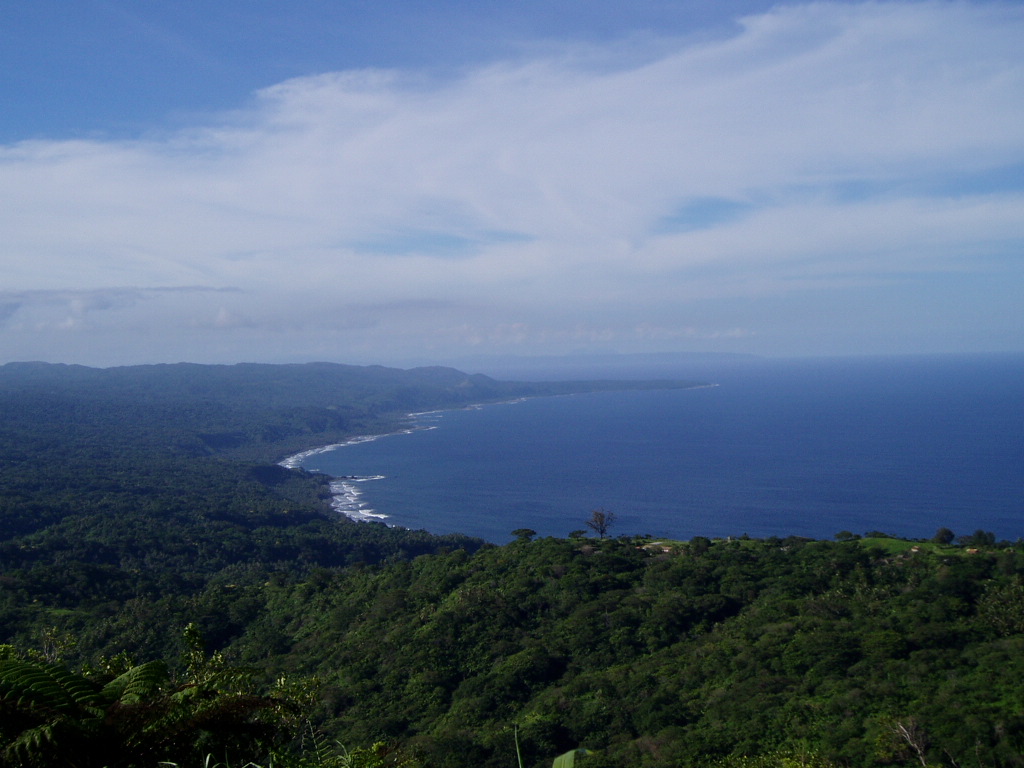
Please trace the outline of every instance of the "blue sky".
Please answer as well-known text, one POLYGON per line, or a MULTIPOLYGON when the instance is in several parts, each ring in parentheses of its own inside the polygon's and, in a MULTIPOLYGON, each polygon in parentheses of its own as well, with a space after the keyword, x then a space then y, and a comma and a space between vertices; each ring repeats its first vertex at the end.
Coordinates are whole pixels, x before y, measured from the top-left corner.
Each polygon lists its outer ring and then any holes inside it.
POLYGON ((998 2, 604 2, 268 2, 43 2, 5 4, 0 21, 0 361, 33 359, 103 365, 186 360, 204 362, 331 360, 364 363, 451 362, 469 356, 711 351, 785 355, 1024 351, 1024 5, 998 2))

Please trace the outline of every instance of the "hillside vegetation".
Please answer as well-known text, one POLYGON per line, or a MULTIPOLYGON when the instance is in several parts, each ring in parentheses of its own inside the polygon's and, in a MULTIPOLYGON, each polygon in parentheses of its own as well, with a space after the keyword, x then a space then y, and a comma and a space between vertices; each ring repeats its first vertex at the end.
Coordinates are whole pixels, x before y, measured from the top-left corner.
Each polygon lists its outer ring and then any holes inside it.
POLYGON ((0 642, 0 752, 0 765, 156 766, 158 762, 325 766, 511 766, 541 766, 580 746, 583 766, 1018 766, 1024 763, 1024 550, 980 531, 953 545, 951 531, 928 543, 842 533, 837 541, 790 539, 658 542, 645 538, 538 538, 523 529, 510 545, 347 522, 328 510, 325 478, 273 465, 289 451, 395 425, 407 411, 614 384, 515 385, 438 368, 406 372, 333 366, 160 366, 107 370, 31 364, 0 367, 0 642))

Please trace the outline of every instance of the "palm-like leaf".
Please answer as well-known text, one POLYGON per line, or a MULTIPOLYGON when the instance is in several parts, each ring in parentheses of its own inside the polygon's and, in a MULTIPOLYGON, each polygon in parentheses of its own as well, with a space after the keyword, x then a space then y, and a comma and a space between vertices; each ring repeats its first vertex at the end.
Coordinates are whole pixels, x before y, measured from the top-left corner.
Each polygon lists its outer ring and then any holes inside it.
POLYGON ((39 707, 56 712, 74 711, 81 707, 96 707, 99 703, 97 687, 89 681, 55 664, 44 664, 18 660, 0 661, 0 700, 18 699, 39 707))
POLYGON ((103 688, 101 692, 102 699, 109 703, 117 702, 123 705, 136 704, 143 700, 153 696, 168 684, 169 680, 167 666, 163 661, 153 661, 132 668, 109 682, 103 688))
POLYGON ((0 736, 3 740, 0 765, 28 765, 45 764, 53 758, 65 759, 69 765, 77 765, 74 755, 101 728, 104 715, 99 688, 89 681, 57 665, 10 659, 0 662, 0 736))
POLYGON ((58 665, 21 660, 0 660, 0 767, 65 765, 70 767, 155 765, 160 760, 174 759, 188 762, 210 752, 226 753, 239 748, 251 749, 275 733, 284 702, 279 697, 254 694, 249 672, 225 667, 205 671, 199 680, 173 687, 164 662, 152 662, 135 667, 101 686, 58 665))

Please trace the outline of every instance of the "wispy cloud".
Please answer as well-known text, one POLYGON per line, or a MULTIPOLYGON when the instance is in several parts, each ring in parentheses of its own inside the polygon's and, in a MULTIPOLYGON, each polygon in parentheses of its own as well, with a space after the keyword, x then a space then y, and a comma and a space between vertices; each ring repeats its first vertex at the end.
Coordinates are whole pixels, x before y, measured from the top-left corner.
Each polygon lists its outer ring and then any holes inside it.
MULTIPOLYGON (((24 142, 0 148, 0 217, 8 334, 29 299, 83 291, 80 308, 67 298, 65 318, 80 318, 109 301, 146 325, 138 291, 110 286, 239 288, 233 295, 162 296, 154 319, 172 337, 177 326, 223 333, 276 329, 282 344, 322 353, 308 333, 332 333, 334 357, 371 350, 450 352, 468 344, 555 350, 585 344, 674 344, 696 339, 767 339, 781 350, 798 351, 773 335, 769 312, 742 328, 705 302, 788 295, 913 282, 915 275, 970 273, 1024 283, 1018 256, 1024 237, 1024 184, 1006 170, 1024 166, 1024 13, 1018 5, 916 2, 794 5, 745 19, 733 36, 702 42, 660 40, 643 59, 633 49, 568 46, 536 58, 494 63, 440 81, 412 72, 356 71, 291 80, 257 93, 249 107, 183 131, 131 141, 24 142)), ((865 349, 886 339, 863 337, 865 349)), ((255 345, 241 356, 268 353, 255 345)))
POLYGON ((43 330, 56 328, 69 329, 81 327, 87 315, 95 313, 130 309, 144 302, 166 296, 175 297, 192 296, 196 294, 224 294, 239 293, 235 288, 212 288, 200 286, 176 286, 175 287, 153 288, 117 287, 78 290, 74 289, 55 289, 8 291, 0 290, 0 326, 7 322, 21 329, 43 330))

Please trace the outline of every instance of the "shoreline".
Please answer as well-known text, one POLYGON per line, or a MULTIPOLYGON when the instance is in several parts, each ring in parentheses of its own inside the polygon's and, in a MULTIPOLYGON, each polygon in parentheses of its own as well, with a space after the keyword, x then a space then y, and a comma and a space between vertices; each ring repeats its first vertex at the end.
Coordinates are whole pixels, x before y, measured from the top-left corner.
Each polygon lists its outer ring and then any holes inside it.
MULTIPOLYGON (((409 434, 419 431, 436 429, 436 425, 416 425, 416 420, 424 417, 439 416, 449 412, 468 410, 479 410, 489 405, 518 404, 534 398, 528 396, 519 396, 511 399, 469 404, 460 407, 444 408, 409 413, 404 417, 412 426, 388 432, 354 436, 343 441, 308 449, 286 457, 276 464, 287 469, 304 469, 301 464, 311 457, 339 449, 388 437, 409 434)), ((357 485, 365 482, 386 479, 385 475, 359 476, 333 476, 314 469, 307 470, 330 478, 331 501, 329 506, 340 514, 355 522, 385 522, 391 515, 378 512, 361 501, 362 491, 357 485)), ((536 395, 536 397, 567 397, 581 395, 587 392, 569 392, 554 394, 536 395)), ((685 389, 700 389, 719 386, 719 383, 702 383, 685 387, 685 389)), ((384 523, 393 527, 400 527, 396 524, 384 523)))
MULTIPOLYGON (((312 456, 332 452, 339 449, 388 437, 410 434, 420 431, 436 429, 436 425, 415 425, 416 420, 425 417, 440 416, 448 412, 464 410, 479 410, 488 405, 515 404, 527 401, 528 396, 487 403, 474 403, 459 407, 438 409, 408 413, 404 418, 413 424, 406 428, 376 434, 358 435, 341 442, 315 447, 286 457, 276 464, 287 469, 304 469, 301 464, 312 456)), ((359 476, 333 476, 316 469, 307 471, 330 477, 331 508, 354 522, 385 522, 391 515, 378 512, 361 501, 362 490, 355 484, 386 479, 385 475, 359 476)), ((396 524, 384 523, 392 527, 401 527, 396 524)))
MULTIPOLYGON (((357 485, 365 482, 385 479, 385 475, 361 476, 332 476, 318 470, 306 470, 330 478, 329 486, 331 493, 330 507, 340 514, 355 522, 383 522, 391 516, 377 512, 361 501, 362 491, 357 485)), ((433 429, 433 426, 421 427, 412 426, 407 428, 378 434, 355 436, 344 441, 309 449, 289 456, 276 464, 287 469, 303 469, 302 463, 312 457, 321 454, 332 452, 341 448, 373 441, 387 437, 408 434, 425 429, 433 429)), ((408 414, 408 418, 413 419, 428 412, 422 414, 408 414)))
MULTIPOLYGON (((288 456, 277 462, 277 465, 290 469, 300 468, 302 461, 314 455, 330 452, 348 446, 396 435, 407 434, 424 429, 433 429, 433 426, 422 427, 412 426, 407 428, 383 433, 353 436, 341 442, 324 445, 302 451, 288 456)), ((410 422, 421 417, 463 410, 478 410, 490 405, 515 404, 539 397, 562 397, 588 394, 588 392, 566 392, 560 393, 519 396, 510 399, 487 402, 473 403, 457 407, 443 408, 407 413, 404 418, 410 422)), ((717 382, 691 384, 682 389, 698 389, 719 387, 717 382)))

